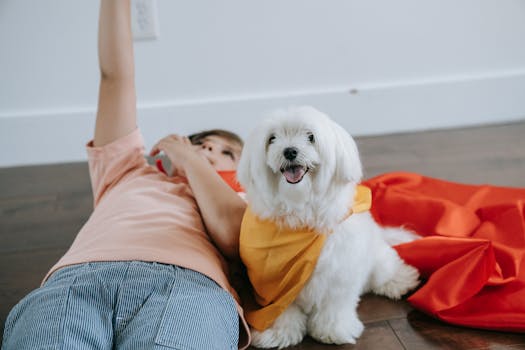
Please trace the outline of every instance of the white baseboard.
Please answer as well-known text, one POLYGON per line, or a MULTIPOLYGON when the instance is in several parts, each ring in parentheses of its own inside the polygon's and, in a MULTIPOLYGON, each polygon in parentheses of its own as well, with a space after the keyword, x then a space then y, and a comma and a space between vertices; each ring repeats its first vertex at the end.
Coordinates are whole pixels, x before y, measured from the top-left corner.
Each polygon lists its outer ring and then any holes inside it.
MULTIPOLYGON (((169 133, 185 134, 211 128, 225 128, 236 132, 245 137, 265 112, 291 105, 312 105, 330 115, 353 135, 369 135, 467 126, 521 120, 525 119, 525 71, 518 71, 477 76, 469 76, 387 84, 369 84, 361 86, 335 87, 307 91, 279 92, 263 95, 227 96, 210 99, 177 101, 167 101, 155 104, 138 104, 139 125, 146 140, 146 147, 151 147, 156 140, 169 133)), ((82 161, 86 159, 84 145, 92 136, 94 128, 95 112, 94 108, 80 109, 4 113, 0 112, 0 167, 82 161)))

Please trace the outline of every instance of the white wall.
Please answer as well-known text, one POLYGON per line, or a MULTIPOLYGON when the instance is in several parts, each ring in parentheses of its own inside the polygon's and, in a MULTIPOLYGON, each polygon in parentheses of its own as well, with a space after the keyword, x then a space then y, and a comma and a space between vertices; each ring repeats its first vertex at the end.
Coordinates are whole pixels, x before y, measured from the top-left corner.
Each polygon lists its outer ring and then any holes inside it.
MULTIPOLYGON (((293 104, 311 104, 328 113, 354 135, 374 134, 509 121, 525 118, 525 0, 440 0, 357 1, 343 0, 322 1, 303 0, 229 1, 197 0, 187 1, 157 0, 161 36, 155 41, 136 41, 135 46, 138 93, 139 122, 148 146, 168 132, 188 133, 211 127, 229 128, 245 136, 264 111, 293 104)), ((85 160, 84 144, 93 134, 98 82, 96 47, 98 2, 90 0, 0 0, 0 167, 30 164, 85 160)))

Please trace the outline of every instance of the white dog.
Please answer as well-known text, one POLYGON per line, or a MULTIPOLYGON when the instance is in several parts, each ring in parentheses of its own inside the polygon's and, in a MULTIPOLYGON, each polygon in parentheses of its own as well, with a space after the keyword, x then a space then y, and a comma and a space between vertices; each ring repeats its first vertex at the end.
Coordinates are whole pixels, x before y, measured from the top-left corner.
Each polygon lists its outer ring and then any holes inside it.
POLYGON ((243 151, 238 169, 238 179, 246 191, 247 199, 253 213, 261 219, 274 221, 281 226, 292 228, 307 227, 327 236, 313 272, 295 300, 275 320, 270 327, 262 331, 252 330, 252 345, 264 348, 292 346, 300 342, 306 334, 321 342, 338 344, 355 343, 365 327, 358 317, 356 309, 361 295, 369 291, 395 299, 399 298, 418 285, 418 271, 404 263, 384 239, 383 232, 388 229, 391 236, 407 240, 413 239, 413 235, 401 229, 393 228, 384 229, 377 225, 369 211, 348 216, 357 185, 362 177, 362 168, 356 144, 349 134, 326 115, 311 107, 297 107, 276 112, 257 126, 248 138, 243 151))

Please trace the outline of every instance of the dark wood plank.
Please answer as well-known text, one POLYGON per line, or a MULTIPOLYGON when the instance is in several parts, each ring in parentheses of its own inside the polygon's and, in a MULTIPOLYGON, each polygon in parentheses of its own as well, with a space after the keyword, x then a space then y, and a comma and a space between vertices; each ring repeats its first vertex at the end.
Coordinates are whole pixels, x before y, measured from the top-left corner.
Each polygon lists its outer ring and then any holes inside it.
POLYGON ((70 163, 20 167, 4 168, 0 168, 0 198, 25 197, 30 197, 50 195, 55 195, 58 193, 91 193, 87 162, 80 162, 78 163, 70 163))
POLYGON ((452 181, 464 182, 474 184, 486 183, 505 186, 525 187, 525 155, 525 121, 511 124, 486 126, 482 127, 422 132, 356 138, 360 150, 366 177, 371 177, 381 173, 392 171, 411 171, 452 181))
POLYGON ((406 318, 407 314, 413 309, 405 300, 397 301, 389 299, 385 297, 372 294, 367 294, 363 296, 358 308, 358 314, 362 322, 366 324, 368 323, 400 318, 406 318))
POLYGON ((27 252, 4 254, 0 254, 0 266, 9 268, 4 268, 0 269, 0 293, 9 289, 26 288, 35 288, 40 285, 43 278, 48 271, 59 259, 67 250, 67 248, 55 249, 27 252))
POLYGON ((504 348, 508 346, 521 346, 525 345, 525 335, 521 334, 479 330, 453 326, 441 322, 425 315, 418 311, 414 310, 408 314, 408 318, 401 318, 388 321, 404 346, 407 350, 434 349, 448 350, 463 349, 467 350, 472 349, 491 349, 497 346, 504 348))
POLYGON ((92 196, 81 193, 72 193, 68 194, 52 195, 37 197, 22 197, 0 200, 0 236, 1 240, 0 253, 41 249, 45 249, 69 246, 78 232, 89 216, 92 210, 92 196))

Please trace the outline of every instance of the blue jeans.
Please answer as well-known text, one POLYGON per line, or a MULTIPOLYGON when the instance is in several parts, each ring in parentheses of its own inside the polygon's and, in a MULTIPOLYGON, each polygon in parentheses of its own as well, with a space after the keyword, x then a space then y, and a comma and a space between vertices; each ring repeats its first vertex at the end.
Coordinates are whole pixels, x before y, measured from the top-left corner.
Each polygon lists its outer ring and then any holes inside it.
POLYGON ((237 349, 239 333, 239 321, 235 302, 232 296, 207 277, 197 272, 170 265, 134 261, 130 262, 106 262, 81 264, 63 268, 54 273, 45 284, 28 295, 11 310, 6 322, 2 350, 43 349, 133 349, 207 349, 237 349))

